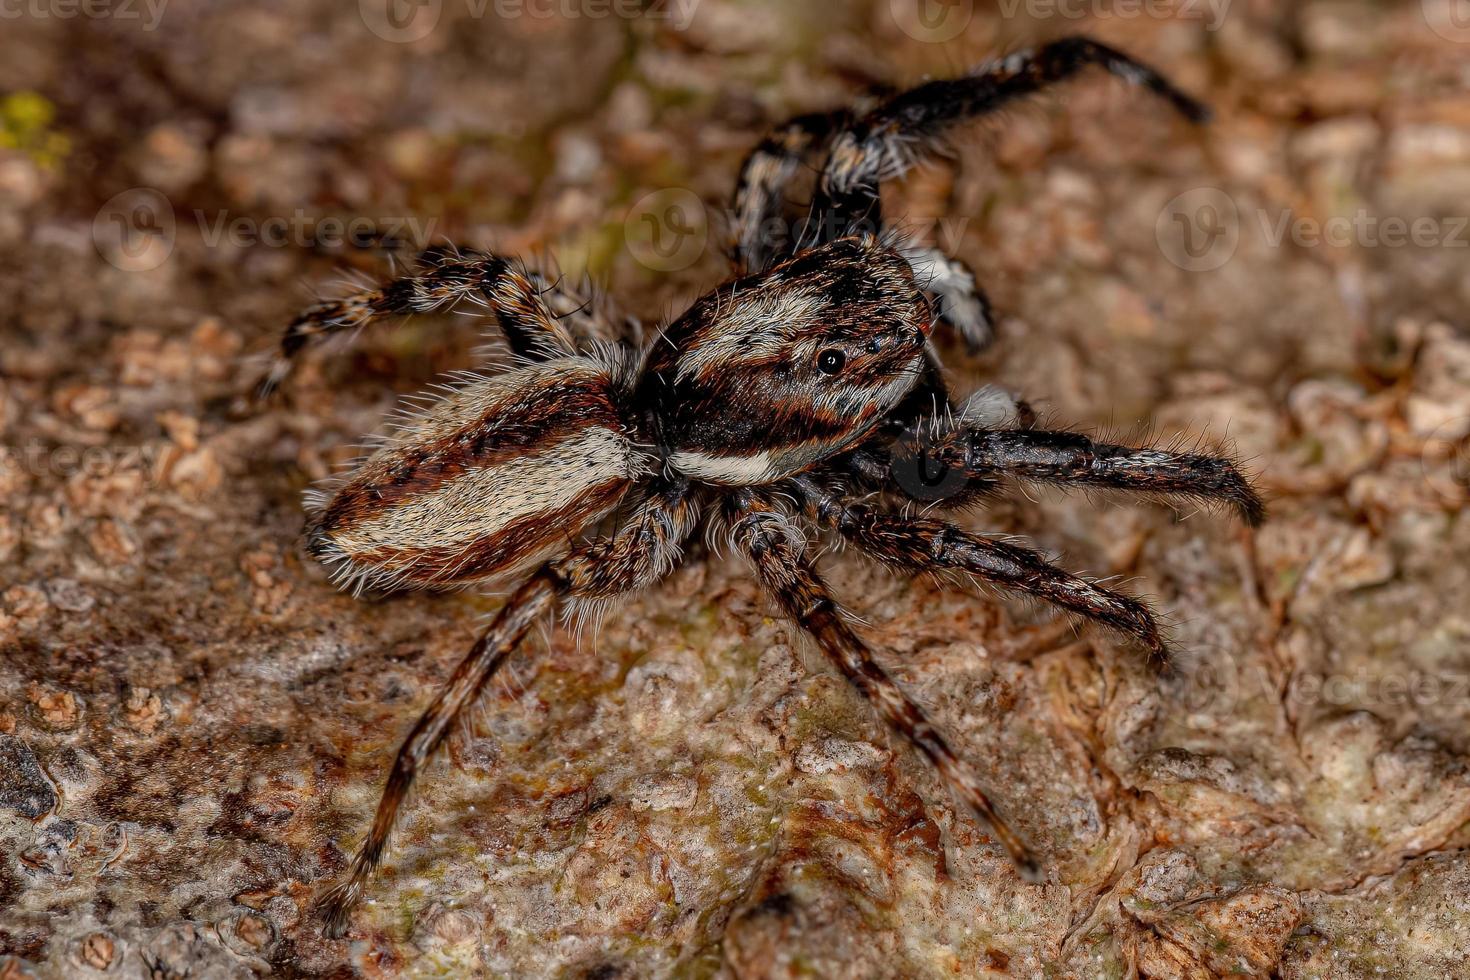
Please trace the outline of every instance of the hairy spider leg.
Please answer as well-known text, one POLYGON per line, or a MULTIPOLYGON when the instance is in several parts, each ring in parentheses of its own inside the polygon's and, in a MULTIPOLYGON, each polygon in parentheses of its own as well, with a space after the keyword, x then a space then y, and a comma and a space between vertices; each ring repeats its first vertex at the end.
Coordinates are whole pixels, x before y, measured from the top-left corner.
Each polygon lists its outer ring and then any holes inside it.
POLYGON ((773 221, 780 218, 788 200, 790 187, 811 154, 822 147, 833 130, 849 119, 849 113, 806 113, 789 119, 773 129, 743 160, 731 202, 732 220, 730 250, 731 261, 738 274, 761 271, 770 266, 774 259, 790 254, 790 234, 771 234, 785 230, 774 227, 773 221))
POLYGON ((500 669, 534 623, 553 607, 560 588, 557 577, 544 568, 518 589, 469 652, 409 734, 398 753, 383 791, 369 834, 352 859, 347 878, 324 895, 321 906, 327 937, 338 938, 345 932, 352 909, 361 898, 365 884, 381 860, 397 815, 416 776, 426 766, 463 709, 475 700, 489 679, 500 669))
POLYGON ((1153 68, 1093 39, 1077 35, 984 64, 968 77, 930 81, 898 94, 860 118, 832 139, 830 152, 819 179, 817 205, 819 236, 843 237, 859 223, 881 224, 879 183, 904 174, 953 123, 979 118, 1019 99, 1042 91, 1096 65, 1129 83, 1145 87, 1161 97, 1192 122, 1204 122, 1210 114, 1205 106, 1181 92, 1153 68))
MULTIPOLYGON (((797 240, 804 232, 785 228, 779 219, 790 196, 790 187, 809 157, 824 147, 831 134, 851 124, 852 113, 815 113, 794 117, 776 127, 744 160, 732 201, 732 226, 731 260, 738 273, 760 271, 796 252, 797 240)), ((991 303, 967 265, 932 247, 906 244, 902 249, 922 287, 934 302, 939 317, 952 326, 965 340, 972 352, 984 347, 993 336, 991 303)), ((870 231, 877 233, 883 230, 877 223, 870 231)))
POLYGON ((1222 504, 1231 507, 1246 524, 1257 527, 1265 518, 1265 506, 1260 496, 1231 459, 1219 456, 1099 443, 1080 433, 1053 430, 976 428, 937 418, 928 434, 914 428, 897 446, 896 453, 920 452, 926 455, 932 465, 947 467, 973 480, 992 484, 1003 477, 1067 487, 1083 486, 1222 504))
POLYGON ((850 501, 822 488, 811 478, 798 478, 790 482, 812 519, 831 529, 870 558, 908 574, 930 573, 952 582, 969 578, 1044 601, 1134 637, 1146 647, 1154 663, 1161 668, 1168 664, 1168 649, 1158 624, 1147 606, 1136 598, 1101 587, 1056 567, 1035 551, 972 534, 941 520, 908 517, 850 501))
POLYGON ((477 251, 456 252, 441 246, 425 252, 420 274, 399 277, 379 287, 308 307, 291 322, 282 336, 279 353, 261 386, 262 395, 269 394, 291 371, 295 358, 310 343, 344 331, 358 330, 384 318, 445 309, 478 293, 493 309, 513 354, 528 361, 540 361, 577 352, 571 338, 546 304, 536 283, 508 259, 477 251))
MULTIPOLYGON (((1209 116, 1208 109, 1176 88, 1154 69, 1104 44, 1085 37, 1070 37, 982 65, 969 77, 932 81, 899 93, 863 115, 841 121, 835 130, 815 128, 809 116, 789 121, 751 155, 742 174, 745 208, 737 194, 738 227, 743 235, 753 234, 780 205, 776 187, 794 177, 804 154, 819 142, 828 146, 806 228, 786 243, 791 252, 858 232, 880 233, 885 228, 879 193, 880 182, 899 177, 929 152, 952 124, 981 117, 1070 78, 1089 66, 1099 66, 1116 76, 1157 93, 1190 121, 1203 123, 1209 116)), ((911 259, 922 283, 939 301, 941 312, 975 352, 994 338, 991 303, 967 264, 926 248, 918 248, 911 259)), ((768 262, 781 256, 758 253, 748 245, 735 254, 768 262)))
POLYGON ((733 542, 751 563, 765 592, 795 624, 810 636, 825 655, 877 711, 883 721, 927 758, 945 780, 986 824, 1026 880, 1039 881, 1042 872, 1021 837, 995 811, 975 774, 960 760, 917 705, 875 660, 866 645, 844 622, 825 585, 805 552, 803 531, 790 517, 750 493, 732 497, 729 516, 733 542))
POLYGON ((667 485, 654 488, 634 506, 625 522, 610 535, 581 544, 560 561, 541 568, 516 590, 412 729, 395 759, 368 835, 352 859, 346 879, 323 895, 321 907, 327 937, 341 937, 371 875, 379 864, 398 814, 414 781, 433 756, 465 708, 474 703, 485 686, 520 643, 531 626, 551 611, 559 601, 601 600, 640 589, 665 577, 678 562, 683 544, 699 517, 698 504, 681 486, 667 485))

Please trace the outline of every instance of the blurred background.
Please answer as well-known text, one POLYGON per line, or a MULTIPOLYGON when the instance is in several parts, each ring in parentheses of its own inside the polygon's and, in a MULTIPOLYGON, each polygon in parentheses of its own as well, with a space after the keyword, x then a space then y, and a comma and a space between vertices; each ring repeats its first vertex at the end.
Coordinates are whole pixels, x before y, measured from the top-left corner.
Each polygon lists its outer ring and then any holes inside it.
POLYGON ((1470 532, 1463 518, 1470 465, 1470 3, 1253 0, 385 0, 233 3, 180 0, 0 0, 0 976, 1115 976, 1448 977, 1470 959, 1470 831, 1470 532), (999 340, 982 355, 943 349, 958 389, 995 382, 1029 397, 1051 421, 1126 439, 1233 447, 1272 499, 1273 521, 1255 535, 1211 514, 1053 494, 1012 495, 966 523, 1028 538, 1076 570, 1126 579, 1172 620, 1184 667, 1160 681, 1122 644, 1018 603, 898 581, 844 557, 829 572, 896 674, 919 695, 1057 871, 1048 887, 1025 887, 931 776, 769 615, 740 566, 702 555, 660 591, 619 607, 594 635, 552 630, 514 661, 484 720, 425 781, 348 941, 321 940, 309 906, 363 833, 391 753, 498 599, 464 594, 357 603, 337 593, 300 551, 300 491, 350 457, 402 397, 473 361, 480 327, 463 317, 421 318, 307 359, 274 402, 250 397, 266 355, 296 310, 442 240, 492 248, 591 283, 652 326, 720 282, 735 172, 771 124, 1073 33, 1089 33, 1153 64, 1217 112, 1195 131, 1152 97, 1098 73, 955 133, 946 155, 890 189, 889 213, 973 267, 998 308, 999 340))

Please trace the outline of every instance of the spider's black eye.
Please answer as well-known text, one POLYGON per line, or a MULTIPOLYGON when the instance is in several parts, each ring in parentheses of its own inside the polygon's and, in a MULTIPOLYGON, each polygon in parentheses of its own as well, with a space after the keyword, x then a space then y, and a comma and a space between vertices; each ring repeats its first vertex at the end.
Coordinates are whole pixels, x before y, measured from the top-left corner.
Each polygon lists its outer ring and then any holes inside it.
POLYGON ((839 349, 827 349, 820 352, 817 359, 817 367, 823 374, 834 375, 840 372, 846 363, 846 355, 839 349))

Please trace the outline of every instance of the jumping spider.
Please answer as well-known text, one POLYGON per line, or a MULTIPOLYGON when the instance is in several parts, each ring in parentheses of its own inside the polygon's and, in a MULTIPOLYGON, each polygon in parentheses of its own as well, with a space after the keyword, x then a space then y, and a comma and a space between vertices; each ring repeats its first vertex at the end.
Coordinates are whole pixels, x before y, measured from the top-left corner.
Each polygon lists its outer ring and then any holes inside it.
POLYGON ((902 478, 916 465, 959 476, 964 489, 939 502, 961 506, 1010 479, 1178 496, 1231 505, 1251 525, 1263 518, 1261 500, 1229 461, 1217 457, 1099 444, 1080 434, 1040 429, 1024 403, 990 387, 957 404, 950 399, 930 337, 936 310, 975 347, 990 339, 989 306, 965 266, 932 250, 906 246, 883 228, 878 185, 901 174, 955 122, 985 115, 1094 65, 1161 96, 1193 122, 1207 111, 1145 65, 1088 38, 1071 38, 1007 57, 960 79, 933 81, 891 96, 865 113, 802 116, 780 127, 745 159, 736 193, 731 253, 738 275, 698 301, 641 350, 620 339, 620 326, 567 288, 484 251, 437 249, 423 255, 417 274, 305 311, 286 330, 270 382, 280 381, 306 343, 389 316, 441 310, 467 299, 491 309, 517 362, 497 373, 464 376, 448 395, 404 417, 390 438, 338 483, 312 497, 308 549, 354 591, 452 587, 517 577, 520 584, 411 732, 396 758, 369 833, 347 875, 323 900, 328 933, 339 936, 381 855, 405 793, 459 717, 537 621, 557 607, 603 601, 652 585, 670 573, 697 526, 717 531, 750 562, 763 589, 903 737, 930 760, 1026 874, 1038 874, 1029 847, 993 809, 979 781, 850 628, 817 572, 808 542, 811 525, 889 567, 991 585, 1031 596, 1134 636, 1162 664, 1167 653, 1154 617, 1142 602, 1068 574, 1027 549, 972 534, 939 520, 906 516, 902 504, 926 500, 925 483, 902 478), (783 211, 792 180, 813 160, 821 160, 810 220, 791 242, 773 243, 762 230, 783 211))

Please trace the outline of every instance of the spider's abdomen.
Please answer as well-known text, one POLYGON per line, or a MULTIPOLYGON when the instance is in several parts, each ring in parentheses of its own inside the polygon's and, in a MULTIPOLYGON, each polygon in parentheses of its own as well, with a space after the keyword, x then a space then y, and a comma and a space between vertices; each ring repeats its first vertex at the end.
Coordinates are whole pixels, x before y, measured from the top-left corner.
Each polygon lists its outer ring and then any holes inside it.
POLYGON ((392 441, 364 461, 323 503, 308 529, 311 550, 343 585, 356 589, 441 587, 500 577, 564 550, 580 531, 612 509, 647 466, 616 406, 614 369, 587 358, 563 358, 470 382, 399 428, 392 441))

